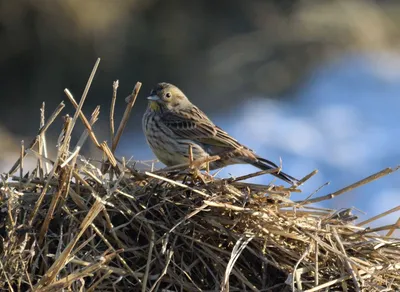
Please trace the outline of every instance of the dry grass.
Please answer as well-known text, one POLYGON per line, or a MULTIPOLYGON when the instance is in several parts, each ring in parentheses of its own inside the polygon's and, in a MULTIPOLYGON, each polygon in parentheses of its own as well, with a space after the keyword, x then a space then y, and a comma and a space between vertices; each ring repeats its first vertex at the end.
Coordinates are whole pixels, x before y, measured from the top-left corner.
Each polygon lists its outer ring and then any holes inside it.
MULTIPOLYGON (((45 132, 63 109, 62 103, 45 123, 42 114, 42 126, 34 140, 26 147, 21 145, 21 156, 9 173, 2 176, 0 195, 1 210, 0 217, 0 289, 12 291, 57 291, 65 288, 75 291, 324 291, 400 291, 400 240, 392 237, 394 231, 400 227, 399 221, 392 225, 372 229, 365 226, 380 215, 356 226, 350 210, 338 211, 314 207, 313 203, 332 198, 396 170, 388 168, 366 179, 329 195, 297 202, 290 200, 290 194, 299 190, 270 185, 257 185, 240 182, 251 175, 233 179, 216 179, 191 171, 184 165, 161 171, 140 172, 114 157, 114 151, 122 134, 140 88, 140 82, 136 85, 124 116, 115 135, 113 114, 118 83, 114 83, 114 91, 110 113, 111 135, 111 147, 98 141, 92 127, 98 116, 98 107, 89 121, 83 114, 81 109, 98 65, 98 60, 79 104, 66 89, 66 94, 76 109, 74 116, 66 118, 59 140, 57 158, 52 162, 47 156, 45 132), (104 161, 96 164, 78 154, 87 137, 104 153, 104 161), (87 128, 74 148, 70 146, 71 133, 79 117, 87 128), (29 154, 37 157, 37 168, 28 172, 23 168, 24 157, 29 154), (19 176, 14 176, 19 168, 19 176)), ((381 215, 400 210, 399 206, 381 215)))

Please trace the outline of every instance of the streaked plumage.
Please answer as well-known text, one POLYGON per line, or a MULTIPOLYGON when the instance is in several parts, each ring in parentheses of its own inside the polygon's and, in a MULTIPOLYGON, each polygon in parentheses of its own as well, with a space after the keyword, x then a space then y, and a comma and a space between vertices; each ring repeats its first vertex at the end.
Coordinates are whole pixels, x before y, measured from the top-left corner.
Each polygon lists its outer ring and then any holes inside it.
MULTIPOLYGON (((252 150, 241 144, 227 133, 213 123, 203 112, 190 102, 183 92, 174 85, 167 83, 159 83, 151 92, 149 98, 149 105, 143 117, 143 130, 149 145, 157 158, 167 166, 171 166, 189 162, 189 144, 192 145, 193 159, 198 159, 220 154, 224 158, 210 163, 210 169, 217 169, 232 164, 249 163, 263 170, 279 167, 272 162, 256 155, 252 150)), ((291 184, 297 185, 298 180, 282 172, 273 174, 279 178, 291 184)))

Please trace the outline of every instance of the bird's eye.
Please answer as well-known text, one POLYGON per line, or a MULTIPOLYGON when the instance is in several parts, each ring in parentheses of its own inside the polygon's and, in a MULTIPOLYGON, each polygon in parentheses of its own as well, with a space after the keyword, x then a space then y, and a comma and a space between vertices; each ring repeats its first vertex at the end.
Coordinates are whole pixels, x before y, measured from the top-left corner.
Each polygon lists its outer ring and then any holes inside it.
POLYGON ((165 95, 166 98, 171 98, 172 96, 173 95, 169 92, 168 91, 165 95))

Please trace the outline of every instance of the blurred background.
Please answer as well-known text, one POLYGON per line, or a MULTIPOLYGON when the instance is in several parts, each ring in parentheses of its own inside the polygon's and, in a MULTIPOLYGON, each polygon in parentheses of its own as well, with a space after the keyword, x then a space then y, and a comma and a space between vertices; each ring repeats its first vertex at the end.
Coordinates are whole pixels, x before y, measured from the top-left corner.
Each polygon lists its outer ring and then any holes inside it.
MULTIPOLYGON (((75 113, 62 91, 68 87, 78 102, 97 56, 102 59, 83 110, 88 116, 97 104, 101 105, 102 113, 95 127, 99 140, 109 140, 108 119, 113 80, 120 81, 116 110, 117 126, 125 108, 124 98, 130 93, 137 81, 141 81, 143 86, 116 154, 141 161, 155 158, 145 142, 141 127, 141 118, 146 106, 145 98, 154 84, 164 81, 176 84, 221 127, 263 156, 278 163, 282 159, 284 171, 300 178, 315 169, 320 171, 303 188, 297 199, 303 198, 328 181, 332 183, 320 191, 318 196, 337 190, 384 168, 400 164, 400 130, 399 121, 400 97, 400 1, 365 1, 259 0, 181 1, 141 0, 95 1, 66 0, 62 1, 32 0, 0 1, 0 172, 7 171, 18 157, 20 139, 28 142, 36 135, 39 125, 40 105, 45 101, 47 118, 63 99, 67 106, 63 113, 75 113)), ((321 205, 334 208, 355 207, 367 213, 354 212, 364 220, 400 204, 400 173, 395 173, 321 205)), ((249 166, 232 166, 221 171, 220 177, 244 175, 256 170, 249 166)), ((49 143, 55 143, 62 125, 61 116, 48 132, 49 143)), ((392 224, 400 217, 398 212, 375 223, 392 224)), ((251 181, 265 184, 272 180, 272 176, 262 176, 251 181)), ((85 152, 98 153, 88 142, 85 152)), ((79 137, 83 128, 79 123, 74 137, 79 137)), ((53 147, 49 154, 56 154, 53 147)))

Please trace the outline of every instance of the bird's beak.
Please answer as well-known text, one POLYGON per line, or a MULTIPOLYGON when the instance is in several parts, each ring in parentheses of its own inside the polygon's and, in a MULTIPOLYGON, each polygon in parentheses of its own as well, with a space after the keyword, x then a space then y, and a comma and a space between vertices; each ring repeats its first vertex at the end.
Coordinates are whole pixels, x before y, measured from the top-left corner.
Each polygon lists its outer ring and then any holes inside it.
POLYGON ((151 101, 157 101, 161 99, 156 95, 150 95, 152 96, 148 96, 147 99, 151 101))

